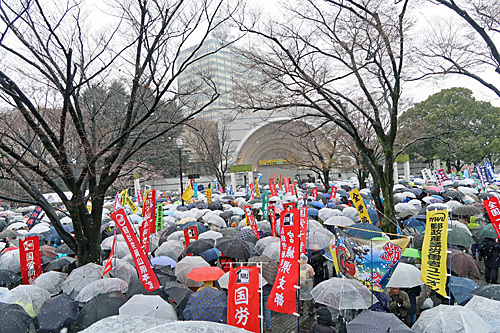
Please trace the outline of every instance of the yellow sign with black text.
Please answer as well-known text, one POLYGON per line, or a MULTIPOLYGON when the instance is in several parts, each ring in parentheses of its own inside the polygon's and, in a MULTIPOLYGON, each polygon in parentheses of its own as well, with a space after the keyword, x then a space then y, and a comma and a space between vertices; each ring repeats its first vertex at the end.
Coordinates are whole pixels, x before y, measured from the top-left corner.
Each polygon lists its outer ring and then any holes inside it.
POLYGON ((358 189, 356 188, 349 192, 349 194, 353 204, 357 211, 360 218, 360 222, 365 223, 372 223, 369 214, 362 198, 358 189))
POLYGON ((122 204, 126 204, 131 210, 133 214, 137 213, 139 210, 132 200, 128 195, 128 189, 125 190, 121 192, 122 204))

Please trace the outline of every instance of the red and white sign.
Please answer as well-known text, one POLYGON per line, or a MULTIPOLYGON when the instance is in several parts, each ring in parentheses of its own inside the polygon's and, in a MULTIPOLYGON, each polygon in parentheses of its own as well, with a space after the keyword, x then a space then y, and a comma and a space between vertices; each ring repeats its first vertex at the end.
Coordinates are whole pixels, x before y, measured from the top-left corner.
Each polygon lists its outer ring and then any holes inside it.
POLYGON ((42 267, 41 256, 40 251, 39 240, 38 236, 34 236, 19 240, 19 247, 20 261, 22 281, 23 284, 32 284, 37 277, 42 274, 42 267))
POLYGON ((127 244, 134 261, 137 270, 139 275, 139 278, 145 289, 150 292, 160 288, 160 286, 157 277, 152 268, 143 247, 141 245, 125 212, 123 208, 112 213, 111 217, 119 228, 127 244))
POLYGON ((141 237, 141 242, 144 248, 146 253, 150 253, 150 237, 152 228, 155 228, 156 208, 156 193, 153 189, 148 195, 144 202, 143 209, 143 220, 142 224, 139 228, 139 232, 141 237))
POLYGON ((198 240, 198 232, 196 226, 194 226, 184 230, 185 245, 186 247, 187 248, 191 242, 198 240))
POLYGON ((139 203, 143 201, 143 194, 141 189, 139 188, 137 192, 137 202, 139 203))
POLYGON ((307 233, 308 226, 308 222, 307 218, 308 214, 308 208, 307 206, 305 207, 300 207, 299 209, 300 221, 300 243, 299 250, 301 254, 304 253, 305 255, 306 251, 307 233))
POLYGON ((334 199, 337 193, 337 187, 333 186, 331 188, 330 194, 330 198, 329 202, 332 203, 334 203, 334 199))
POLYGON ((242 266, 235 270, 231 266, 229 273, 228 295, 227 318, 227 324, 236 327, 243 328, 248 331, 258 333, 260 332, 260 326, 259 283, 259 268, 256 266, 246 267, 248 266, 242 266))
POLYGON ((114 228, 115 232, 114 233, 114 237, 112 246, 110 254, 105 266, 104 269, 102 276, 106 275, 108 273, 113 269, 113 259, 115 255, 116 236, 116 228, 114 228))
POLYGON ((272 235, 273 237, 277 237, 277 231, 276 220, 275 207, 273 206, 269 206, 269 218, 272 230, 272 235))
POLYGON ((491 197, 490 199, 486 200, 483 201, 483 204, 487 212, 491 222, 497 234, 499 240, 500 238, 500 205, 499 201, 497 197, 491 197))
POLYGON ((441 181, 445 181, 449 180, 449 179, 444 169, 437 169, 437 171, 441 180, 441 181))
POLYGON ((269 181, 269 186, 271 194, 271 196, 278 196, 278 195, 275 182, 274 178, 270 178, 269 181))
POLYGON ((120 204, 121 206, 122 202, 121 204, 121 199, 119 197, 120 192, 117 192, 116 196, 115 197, 114 203, 114 207, 113 211, 115 211, 117 207, 118 204, 120 204))
POLYGON ((244 211, 247 219, 253 231, 257 238, 258 239, 260 239, 260 235, 257 227, 255 218, 253 214, 252 207, 250 206, 244 206, 244 211))
POLYGON ((440 191, 444 191, 444 189, 441 178, 437 171, 435 170, 434 169, 433 174, 435 179, 438 186, 440 190, 440 191))
POLYGON ((253 182, 249 184, 250 192, 252 199, 255 195, 255 190, 253 182))
POLYGON ((298 282, 299 270, 299 229, 300 225, 299 216, 299 209, 289 207, 290 209, 285 209, 281 214, 280 247, 281 245, 280 262, 276 278, 267 304, 267 308, 273 311, 283 313, 293 314, 297 312, 297 291, 296 287, 298 282))
POLYGON ((290 185, 290 181, 289 177, 285 177, 284 180, 284 185, 286 194, 287 193, 291 192, 290 185))
POLYGON ((318 196, 318 190, 317 188, 313 188, 312 193, 312 195, 316 200, 318 196))

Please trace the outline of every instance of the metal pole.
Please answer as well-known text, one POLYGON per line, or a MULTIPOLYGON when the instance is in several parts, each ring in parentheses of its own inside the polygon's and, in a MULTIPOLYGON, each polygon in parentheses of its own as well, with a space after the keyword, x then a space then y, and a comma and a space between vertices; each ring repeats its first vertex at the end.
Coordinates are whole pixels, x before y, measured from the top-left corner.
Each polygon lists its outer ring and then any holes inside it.
MULTIPOLYGON (((451 294, 451 284, 452 264, 452 251, 453 231, 453 217, 452 210, 450 209, 448 210, 449 214, 447 224, 447 228, 448 226, 448 220, 451 224, 450 235, 450 248, 447 247, 447 255, 449 250, 450 257, 449 264, 449 274, 447 274, 447 283, 450 287, 449 288, 448 293, 451 294)), ((449 300, 449 304, 447 305, 451 305, 451 295, 447 295, 449 300)))
POLYGON ((182 156, 181 154, 182 148, 179 147, 179 157, 180 175, 180 183, 181 193, 180 191, 181 203, 183 207, 184 205, 184 200, 182 199, 183 191, 183 185, 182 168, 182 156))

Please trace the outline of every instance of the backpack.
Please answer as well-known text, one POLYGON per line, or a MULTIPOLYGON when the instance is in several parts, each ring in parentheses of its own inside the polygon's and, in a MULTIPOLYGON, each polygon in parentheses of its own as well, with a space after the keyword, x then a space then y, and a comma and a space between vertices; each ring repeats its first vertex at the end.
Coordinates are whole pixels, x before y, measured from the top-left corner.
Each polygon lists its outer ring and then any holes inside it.
POLYGON ((320 280, 324 280, 328 279, 328 275, 327 264, 325 258, 321 255, 313 255, 311 259, 311 266, 312 266, 315 273, 315 279, 320 280))

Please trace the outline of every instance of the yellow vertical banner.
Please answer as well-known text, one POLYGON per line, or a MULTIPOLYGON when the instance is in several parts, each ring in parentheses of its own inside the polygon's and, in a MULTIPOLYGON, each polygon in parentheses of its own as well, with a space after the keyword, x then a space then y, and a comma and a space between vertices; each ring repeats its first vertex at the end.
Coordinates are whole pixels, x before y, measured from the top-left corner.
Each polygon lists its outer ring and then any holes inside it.
POLYGON ((259 185, 258 178, 255 178, 255 184, 256 198, 260 198, 260 190, 259 185))
POLYGON ((121 192, 122 204, 122 205, 125 204, 130 208, 133 214, 137 213, 139 209, 137 207, 132 200, 128 195, 128 189, 127 189, 121 192))
POLYGON ((448 229, 448 210, 435 210, 433 211, 427 211, 426 222, 426 228, 423 242, 422 251, 421 272, 422 270, 421 280, 440 295, 447 297, 446 288, 447 254, 448 244, 447 245, 448 229))
POLYGON ((349 192, 349 194, 354 206, 356 209, 360 218, 360 222, 365 223, 372 223, 369 216, 367 209, 361 196, 359 190, 356 188, 349 192))
POLYGON ((212 201, 212 193, 211 189, 207 189, 206 192, 207 205, 208 203, 209 205, 212 201))
POLYGON ((187 202, 194 196, 194 192, 191 186, 191 184, 189 184, 186 189, 182 195, 182 199, 187 202))

